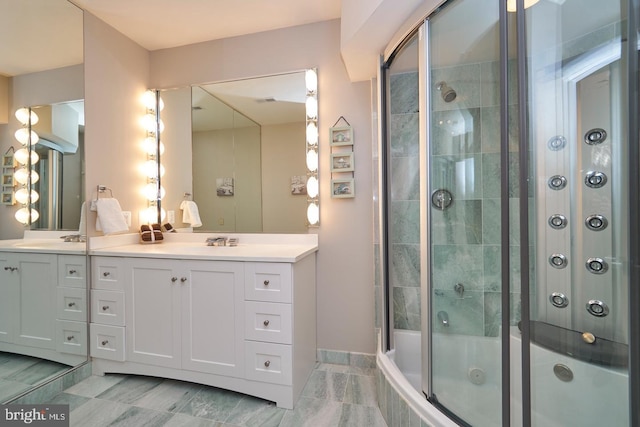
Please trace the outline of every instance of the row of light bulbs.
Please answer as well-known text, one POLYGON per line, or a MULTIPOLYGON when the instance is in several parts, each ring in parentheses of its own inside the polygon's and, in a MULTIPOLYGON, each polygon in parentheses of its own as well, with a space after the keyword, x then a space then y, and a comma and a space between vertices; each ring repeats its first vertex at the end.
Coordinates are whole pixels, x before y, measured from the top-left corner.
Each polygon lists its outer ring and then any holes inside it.
MULTIPOLYGON (((161 156, 164 152, 164 145, 160 138, 161 134, 164 130, 164 124, 160 118, 160 112, 164 108, 164 104, 157 90, 147 90, 143 96, 143 103, 147 112, 142 119, 142 125, 146 132, 146 137, 143 143, 143 149, 147 156, 147 160, 141 167, 143 175, 147 178, 147 183, 142 190, 142 194, 148 202, 148 206, 143 215, 143 221, 149 224, 158 222, 158 207, 165 195, 165 190, 161 184, 161 178, 166 171, 160 161, 161 156)), ((160 221, 164 220, 166 211, 160 207, 160 221)))
POLYGON ((318 168, 318 106, 317 93, 318 95, 318 84, 317 73, 315 69, 310 69, 305 72, 306 96, 306 153, 307 181, 306 185, 308 198, 307 203, 307 222, 309 226, 314 227, 319 226, 319 191, 318 168))
POLYGON ((14 197, 16 201, 23 206, 16 211, 15 219, 26 226, 38 220, 39 214, 37 210, 30 205, 38 201, 39 195, 33 186, 39 179, 39 175, 34 169, 34 165, 39 161, 39 157, 33 147, 38 143, 39 138, 36 132, 32 130, 32 126, 38 122, 39 118, 35 112, 30 108, 25 107, 17 110, 15 114, 16 119, 21 123, 22 127, 15 132, 15 138, 23 146, 14 153, 14 159, 20 166, 14 173, 14 179, 21 187, 15 191, 14 197))

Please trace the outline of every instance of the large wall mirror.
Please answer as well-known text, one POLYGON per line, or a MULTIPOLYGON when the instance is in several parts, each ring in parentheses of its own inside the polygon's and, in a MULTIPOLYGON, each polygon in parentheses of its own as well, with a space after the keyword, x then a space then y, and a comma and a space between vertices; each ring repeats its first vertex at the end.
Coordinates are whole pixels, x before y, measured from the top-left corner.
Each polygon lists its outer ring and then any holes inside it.
MULTIPOLYGON (((0 5, 0 148, 3 154, 11 154, 22 147, 13 134, 23 126, 14 115, 18 108, 30 108, 39 116, 39 122, 32 127, 41 139, 33 148, 40 160, 31 167, 39 174, 39 181, 32 185, 41 198, 30 206, 39 211, 39 219, 26 226, 15 220, 15 213, 22 206, 6 198, 0 208, 0 265, 20 266, 14 270, 0 269, 0 397, 0 403, 9 402, 60 376, 88 360, 86 336, 68 334, 66 349, 56 337, 67 327, 60 327, 64 315, 57 313, 59 298, 74 294, 79 308, 84 303, 84 314, 65 324, 86 331, 86 276, 67 282, 57 277, 64 272, 62 265, 73 256, 73 262, 86 263, 86 250, 82 243, 64 243, 56 234, 87 234, 80 226, 84 194, 84 117, 83 12, 68 0, 1 0, 0 5), (12 251, 7 242, 22 238, 25 230, 53 230, 61 233, 46 234, 58 242, 73 246, 73 250, 36 247, 12 251), (68 295, 58 293, 66 286, 73 288, 68 295)), ((3 185, 3 194, 12 194, 18 187, 3 185)), ((8 174, 11 165, 7 162, 3 167, 8 174)), ((69 308, 76 302, 65 302, 69 308)))
POLYGON ((305 108, 306 94, 305 71, 188 87, 161 91, 164 106, 161 115, 165 128, 161 138, 166 150, 161 158, 166 171, 163 182, 167 194, 162 206, 166 211, 175 211, 175 228, 192 227, 195 232, 286 233, 307 233, 306 217, 307 199, 304 185, 306 181, 305 148, 306 117, 305 108), (185 203, 196 203, 201 225, 191 223, 184 216, 185 203))

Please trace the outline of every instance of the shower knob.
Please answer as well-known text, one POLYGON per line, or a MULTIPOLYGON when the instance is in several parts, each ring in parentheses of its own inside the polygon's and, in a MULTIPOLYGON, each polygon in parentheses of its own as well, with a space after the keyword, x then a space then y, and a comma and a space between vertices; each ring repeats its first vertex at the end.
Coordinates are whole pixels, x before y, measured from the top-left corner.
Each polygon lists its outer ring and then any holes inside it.
POLYGON ((438 209, 443 210, 447 209, 451 205, 453 201, 453 195, 448 190, 444 189, 439 189, 434 191, 431 198, 432 205, 438 209))
POLYGON ((559 214, 555 214, 551 216, 550 216, 548 220, 548 225, 554 229, 562 229, 566 227, 568 222, 566 217, 563 215, 559 214))
POLYGON ((547 145, 550 151, 557 151, 561 150, 565 147, 567 142, 565 137, 560 135, 558 135, 553 137, 548 141, 547 145))
POLYGON ((562 269, 566 267, 568 263, 568 261, 565 255, 561 254, 552 254, 549 258, 549 262, 551 266, 558 269, 562 269))
POLYGON ((584 138, 584 142, 589 145, 596 145, 601 143, 605 141, 607 137, 607 134, 605 130, 600 128, 594 128, 586 133, 584 138))
POLYGON ((559 175, 555 175, 548 179, 548 186, 553 190, 560 190, 566 187, 567 181, 566 177, 559 175))
POLYGON ((607 227, 608 223, 607 219, 604 216, 595 214, 597 215, 592 215, 588 216, 585 220, 585 224, 588 229, 594 231, 602 231, 607 227))
POLYGON ((601 258, 594 257, 590 258, 586 261, 586 267, 588 271, 594 274, 604 274, 608 269, 608 264, 601 258))
POLYGON ((569 301, 567 297, 562 293, 558 292, 554 292, 549 296, 549 300, 553 306, 557 307, 558 308, 563 308, 568 306, 569 305, 569 301))
POLYGON ((603 302, 599 300, 589 300, 586 306, 587 311, 592 315, 598 317, 606 317, 609 313, 609 309, 607 305, 603 302))
POLYGON ((600 188, 605 185, 607 181, 607 177, 604 173, 595 171, 589 171, 585 177, 585 183, 588 187, 593 188, 600 188))

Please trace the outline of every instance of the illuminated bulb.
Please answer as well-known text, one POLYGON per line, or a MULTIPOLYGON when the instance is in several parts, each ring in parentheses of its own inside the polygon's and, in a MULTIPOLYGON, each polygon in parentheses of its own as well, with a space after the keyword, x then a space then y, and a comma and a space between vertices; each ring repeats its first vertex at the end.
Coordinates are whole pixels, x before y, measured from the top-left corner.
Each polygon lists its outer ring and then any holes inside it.
POLYGON ((307 91, 312 92, 316 92, 318 83, 316 71, 312 69, 310 69, 306 71, 305 76, 305 82, 307 91))
POLYGON ((38 115, 33 111, 29 112, 29 108, 21 108, 16 111, 15 116, 18 121, 24 126, 28 125, 29 121, 30 116, 31 125, 34 125, 38 123, 39 119, 38 115))
POLYGON ((314 198, 318 196, 319 188, 318 179, 314 176, 312 176, 308 178, 307 183, 307 193, 309 197, 314 198))
POLYGON ((306 114, 308 118, 313 119, 317 118, 318 110, 318 106, 317 99, 313 96, 308 96, 306 100, 306 114))
POLYGON ((22 168, 17 170, 14 174, 14 179, 19 183, 26 186, 30 175, 31 177, 31 184, 37 183, 39 179, 39 176, 37 172, 32 170, 29 175, 29 170, 25 168, 22 168))
MULTIPOLYGON (((19 222, 26 225, 29 224, 29 209, 27 208, 21 208, 16 212, 15 217, 19 222)), ((39 214, 36 209, 31 209, 31 222, 35 222, 39 218, 39 214)))
POLYGON ((316 145, 318 142, 318 129, 315 123, 314 122, 310 122, 307 126, 306 131, 306 135, 307 143, 310 145, 316 145))
MULTIPOLYGON (((15 198, 18 203, 25 205, 29 203, 29 191, 25 188, 21 188, 15 192, 15 198)), ((39 195, 35 190, 31 190, 31 203, 35 203, 39 199, 39 195)))
MULTIPOLYGON (((144 196, 147 200, 152 201, 157 200, 158 194, 158 188, 156 183, 149 183, 144 187, 142 192, 144 196)), ((160 187, 160 199, 164 198, 164 197, 166 193, 165 189, 161 186, 160 187)))
MULTIPOLYGON (((517 9, 516 4, 516 0, 507 0, 507 11, 510 12, 516 12, 517 9)), ((537 3, 540 0, 524 0, 524 5, 525 9, 530 7, 537 3)))
POLYGON ((316 151, 314 150, 309 150, 306 155, 306 161, 307 169, 312 172, 315 172, 318 168, 318 155, 316 151))
POLYGON ((142 124, 144 128, 147 132, 150 132, 155 133, 157 128, 156 117, 154 114, 147 114, 143 116, 142 120, 142 124))
MULTIPOLYGON (((157 146, 156 139, 153 137, 148 137, 144 140, 143 144, 143 148, 147 155, 151 156, 155 156, 156 154, 157 146)), ((165 148, 163 143, 161 142, 160 141, 159 148, 159 152, 161 156, 164 152, 165 148)))
POLYGON ((317 204, 315 203, 310 203, 307 210, 307 220, 310 225, 317 225, 319 221, 319 208, 317 204))
MULTIPOLYGON (((158 163, 153 160, 149 160, 143 164, 143 174, 147 177, 151 179, 158 179, 158 163)), ((160 177, 164 176, 165 170, 163 165, 160 165, 160 177)))
MULTIPOLYGON (((18 129, 15 133, 15 137, 23 146, 27 146, 29 143, 29 132, 27 128, 20 128, 22 129, 18 129)), ((36 145, 39 140, 39 138, 36 132, 32 131, 31 132, 31 145, 36 145)))
MULTIPOLYGON (((29 152, 26 148, 22 148, 22 149, 17 150, 14 155, 15 160, 20 164, 25 166, 28 162, 29 158, 29 152)), ((39 156, 35 151, 31 151, 31 164, 36 164, 39 160, 39 156)))

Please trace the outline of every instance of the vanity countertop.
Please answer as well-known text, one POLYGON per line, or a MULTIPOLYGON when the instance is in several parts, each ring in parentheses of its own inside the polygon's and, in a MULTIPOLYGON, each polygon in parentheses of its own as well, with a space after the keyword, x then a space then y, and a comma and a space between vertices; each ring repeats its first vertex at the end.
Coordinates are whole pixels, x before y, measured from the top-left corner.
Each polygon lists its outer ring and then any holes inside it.
POLYGON ((98 256, 111 256, 155 258, 204 260, 243 261, 270 262, 296 262, 318 250, 317 235, 263 235, 199 233, 165 233, 162 243, 146 244, 137 243, 138 235, 134 236, 136 242, 131 242, 131 237, 125 236, 108 236, 104 238, 91 239, 89 255, 98 256), (207 246, 205 239, 216 236, 235 237, 239 239, 239 246, 207 246))
POLYGON ((59 236, 73 234, 73 232, 26 231, 23 239, 0 240, 0 252, 29 253, 50 253, 61 254, 82 255, 86 254, 86 242, 64 242, 59 236))

